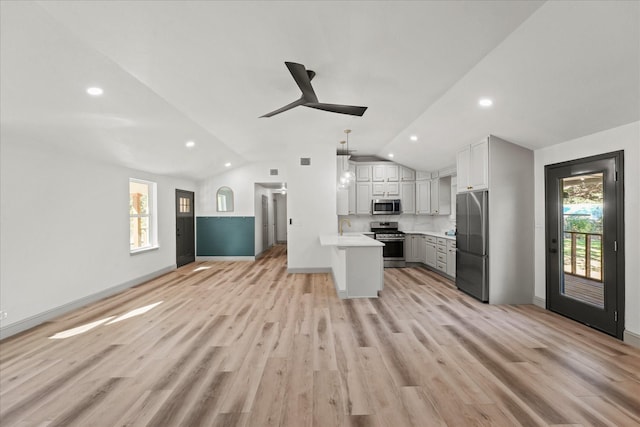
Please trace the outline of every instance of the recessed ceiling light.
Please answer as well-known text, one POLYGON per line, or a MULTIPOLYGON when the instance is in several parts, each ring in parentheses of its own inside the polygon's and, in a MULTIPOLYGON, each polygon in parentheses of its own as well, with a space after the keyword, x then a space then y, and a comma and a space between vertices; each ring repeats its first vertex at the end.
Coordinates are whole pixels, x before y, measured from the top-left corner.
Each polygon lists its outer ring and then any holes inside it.
POLYGON ((103 89, 99 87, 90 87, 88 88, 87 89, 87 93, 90 95, 95 96, 99 96, 103 94, 103 89))
POLYGON ((230 164, 232 163, 228 162, 224 164, 225 167, 229 167, 232 165, 230 164))
POLYGON ((493 105, 493 103, 492 99, 488 98, 481 98, 478 102, 478 104, 482 107, 489 107, 493 105))
POLYGON ((392 157, 393 159, 394 155, 393 153, 389 153, 388 155, 391 159, 392 157))
POLYGON ((193 148, 195 146, 195 142, 193 141, 187 141, 185 144, 186 147, 189 148, 193 148))
POLYGON ((410 138, 410 140, 415 142, 415 141, 419 140, 418 139, 417 135, 411 135, 410 138))

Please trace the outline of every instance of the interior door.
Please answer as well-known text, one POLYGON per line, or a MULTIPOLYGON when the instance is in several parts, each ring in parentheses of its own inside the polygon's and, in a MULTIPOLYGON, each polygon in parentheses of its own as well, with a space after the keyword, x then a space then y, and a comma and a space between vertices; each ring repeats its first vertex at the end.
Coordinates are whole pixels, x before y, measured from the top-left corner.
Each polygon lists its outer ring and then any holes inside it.
POLYGON ((624 324, 624 305, 623 182, 623 151, 545 166, 546 184, 546 239, 547 253, 546 272, 547 308, 622 339, 624 324))
POLYGON ((268 226, 269 222, 268 221, 268 200, 267 196, 261 196, 262 202, 262 247, 263 251, 268 249, 269 245, 268 226))
POLYGON ((194 193, 189 191, 180 190, 176 190, 176 263, 178 267, 195 261, 194 203, 194 193))

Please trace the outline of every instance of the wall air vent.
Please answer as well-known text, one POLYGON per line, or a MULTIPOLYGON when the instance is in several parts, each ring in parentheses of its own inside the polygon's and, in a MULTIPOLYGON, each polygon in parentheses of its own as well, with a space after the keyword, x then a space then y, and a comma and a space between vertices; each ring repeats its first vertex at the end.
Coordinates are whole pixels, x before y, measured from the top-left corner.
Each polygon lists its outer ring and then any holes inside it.
POLYGON ((300 158, 300 165, 303 166, 310 166, 311 164, 311 158, 300 158))
POLYGON ((273 176, 277 176, 278 174, 278 169, 270 169, 270 175, 273 176))

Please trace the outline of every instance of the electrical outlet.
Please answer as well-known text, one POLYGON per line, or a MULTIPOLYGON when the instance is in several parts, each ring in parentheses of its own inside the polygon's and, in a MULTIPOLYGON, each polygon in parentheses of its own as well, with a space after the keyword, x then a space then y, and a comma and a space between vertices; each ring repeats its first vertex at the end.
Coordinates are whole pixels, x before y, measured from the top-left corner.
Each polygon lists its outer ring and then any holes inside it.
POLYGON ((0 320, 3 320, 7 318, 8 317, 8 313, 6 311, 2 310, 0 310, 0 320))

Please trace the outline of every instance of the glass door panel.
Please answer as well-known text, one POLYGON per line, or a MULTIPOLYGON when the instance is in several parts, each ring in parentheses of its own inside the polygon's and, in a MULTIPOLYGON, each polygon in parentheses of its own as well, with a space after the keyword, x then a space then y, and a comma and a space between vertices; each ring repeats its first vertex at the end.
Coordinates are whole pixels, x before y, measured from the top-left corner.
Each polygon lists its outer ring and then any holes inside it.
POLYGON ((560 291, 562 295, 603 308, 604 304, 604 294, 602 244, 604 213, 604 181, 603 172, 562 178, 560 183, 562 190, 562 232, 563 240, 562 244, 563 274, 560 291))

